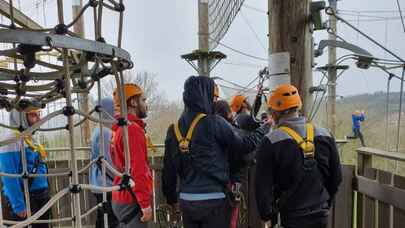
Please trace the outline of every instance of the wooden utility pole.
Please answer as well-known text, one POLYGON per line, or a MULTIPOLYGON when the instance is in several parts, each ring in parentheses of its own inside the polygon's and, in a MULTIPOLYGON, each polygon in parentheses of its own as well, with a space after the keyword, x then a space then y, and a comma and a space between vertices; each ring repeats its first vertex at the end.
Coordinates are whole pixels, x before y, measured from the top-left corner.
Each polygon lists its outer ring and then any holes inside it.
POLYGON ((303 111, 306 116, 313 101, 312 96, 309 92, 309 88, 311 87, 313 82, 312 77, 312 44, 312 33, 310 28, 311 0, 272 0, 269 2, 270 40, 270 50, 271 54, 285 52, 289 52, 290 56, 290 69, 291 83, 297 87, 303 100, 303 111))
MULTIPOLYGON (((336 47, 332 46, 328 46, 328 58, 329 56, 328 65, 328 96, 327 107, 328 127, 332 133, 332 134, 336 135, 336 83, 337 77, 336 58, 337 60, 336 53, 336 47)), ((336 41, 337 25, 336 16, 335 18, 332 14, 329 18, 329 23, 330 29, 334 32, 329 34, 329 40, 333 40, 336 41)), ((337 9, 337 0, 329 0, 329 4, 335 12, 337 9)))
MULTIPOLYGON (((89 104, 88 93, 80 93, 79 98, 79 103, 81 111, 85 113, 89 113, 89 104)), ((80 38, 84 38, 85 36, 84 21, 84 17, 83 16, 74 24, 73 28, 74 32, 80 36, 80 38)), ((82 129, 84 140, 85 145, 89 145, 90 143, 90 139, 91 135, 90 130, 90 122, 91 121, 87 120, 82 124, 82 129)), ((79 14, 83 6, 83 0, 73 0, 72 3, 72 8, 73 18, 76 18, 79 14)))
MULTIPOLYGON (((209 23, 208 0, 199 0, 199 4, 198 8, 199 14, 199 48, 200 52, 204 52, 208 53, 209 51, 209 23)), ((198 63, 199 75, 202 76, 209 76, 209 61, 208 54, 205 58, 205 56, 201 56, 198 63)))

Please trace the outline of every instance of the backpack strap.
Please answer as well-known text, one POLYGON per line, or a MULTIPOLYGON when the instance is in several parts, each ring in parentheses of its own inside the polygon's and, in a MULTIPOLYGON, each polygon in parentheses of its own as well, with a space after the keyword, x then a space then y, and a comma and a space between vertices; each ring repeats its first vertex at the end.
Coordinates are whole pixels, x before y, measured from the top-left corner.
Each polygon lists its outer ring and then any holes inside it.
POLYGON ((179 148, 182 153, 188 153, 191 140, 195 129, 197 125, 203 118, 207 116, 206 114, 200 113, 193 119, 193 120, 187 132, 186 137, 184 137, 181 133, 179 125, 179 123, 178 121, 175 125, 174 123, 174 130, 177 140, 179 144, 179 148))
POLYGON ((313 158, 315 154, 314 137, 314 127, 312 123, 307 123, 306 126, 306 130, 307 136, 305 140, 300 134, 299 134, 294 130, 288 127, 284 126, 279 127, 279 129, 283 131, 293 138, 302 150, 305 158, 311 157, 313 158))

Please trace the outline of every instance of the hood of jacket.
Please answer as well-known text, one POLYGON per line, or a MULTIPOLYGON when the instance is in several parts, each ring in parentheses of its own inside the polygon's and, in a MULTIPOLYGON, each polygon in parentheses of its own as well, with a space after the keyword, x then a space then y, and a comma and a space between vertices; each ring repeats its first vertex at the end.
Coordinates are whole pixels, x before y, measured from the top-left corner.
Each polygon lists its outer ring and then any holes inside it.
POLYGON ((301 135, 301 136, 306 137, 306 125, 307 121, 305 117, 303 117, 299 116, 301 117, 296 117, 286 118, 280 119, 278 126, 285 126, 289 127, 301 135))
POLYGON ((215 84, 213 80, 209 77, 197 76, 192 76, 187 79, 184 85, 183 99, 185 106, 185 110, 197 113, 213 114, 214 110, 213 99, 214 101, 214 88, 215 84))
POLYGON ((110 119, 109 116, 114 117, 114 107, 113 100, 110 98, 103 98, 102 100, 101 98, 100 104, 101 108, 109 114, 107 115, 106 113, 102 113, 102 118, 105 119, 110 119))

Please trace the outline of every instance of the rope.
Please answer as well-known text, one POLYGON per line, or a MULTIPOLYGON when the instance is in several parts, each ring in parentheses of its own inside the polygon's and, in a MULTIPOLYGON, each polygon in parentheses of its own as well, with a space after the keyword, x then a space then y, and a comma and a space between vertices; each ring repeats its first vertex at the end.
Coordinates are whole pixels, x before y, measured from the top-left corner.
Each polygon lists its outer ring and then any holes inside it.
POLYGON ((261 46, 265 53, 267 53, 267 50, 265 46, 261 40, 258 34, 253 27, 248 19, 244 14, 243 11, 240 11, 240 13, 245 22, 248 26, 250 30, 254 35, 260 46, 261 46))
POLYGON ((399 0, 396 0, 398 9, 400 16, 403 29, 403 30, 405 34, 405 24, 403 16, 401 9, 401 4, 400 6, 399 0))
POLYGON ((267 11, 263 10, 253 6, 246 4, 244 4, 243 7, 247 9, 255 11, 263 14, 267 14, 267 11))

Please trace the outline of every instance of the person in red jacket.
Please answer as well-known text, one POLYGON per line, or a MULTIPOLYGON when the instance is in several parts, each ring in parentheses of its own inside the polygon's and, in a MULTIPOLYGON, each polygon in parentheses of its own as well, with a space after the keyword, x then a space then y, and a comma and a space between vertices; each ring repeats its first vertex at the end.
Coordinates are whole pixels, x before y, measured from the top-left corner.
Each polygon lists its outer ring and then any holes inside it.
MULTIPOLYGON (((142 119, 147 118, 147 106, 145 97, 142 89, 137 84, 124 84, 124 91, 125 99, 128 111, 127 119, 128 129, 128 134, 130 161, 130 171, 129 175, 136 185, 131 188, 123 189, 112 192, 112 205, 114 213, 117 217, 120 223, 120 227, 125 228, 147 228, 147 222, 151 220, 152 216, 152 211, 151 207, 153 182, 151 173, 147 158, 147 146, 144 128, 145 124, 142 119)), ((124 131, 122 126, 122 119, 117 115, 120 124, 113 124, 113 130, 112 143, 110 152, 114 166, 121 172, 125 171, 124 131)), ((115 177, 113 184, 125 186, 125 178, 115 177)), ((114 104, 119 107, 119 98, 117 88, 114 92, 114 104)))

